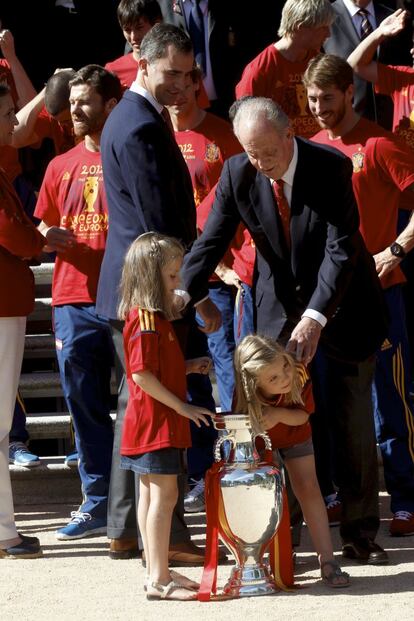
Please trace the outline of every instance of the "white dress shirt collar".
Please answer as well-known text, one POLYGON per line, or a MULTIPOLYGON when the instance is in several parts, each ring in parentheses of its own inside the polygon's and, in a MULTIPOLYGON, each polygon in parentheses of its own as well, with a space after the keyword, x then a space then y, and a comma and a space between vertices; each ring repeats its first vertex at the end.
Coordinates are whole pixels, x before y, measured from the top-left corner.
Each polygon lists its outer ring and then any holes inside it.
POLYGON ((164 107, 151 95, 152 94, 143 87, 136 80, 130 85, 130 90, 140 95, 146 99, 155 109, 160 115, 164 107))
MULTIPOLYGON (((343 2, 345 6, 351 17, 352 19, 361 9, 361 7, 359 7, 352 2, 352 0, 343 0, 343 2)), ((375 20, 375 15, 374 8, 372 0, 371 0, 364 10, 365 10, 369 13, 370 17, 374 18, 375 20)))

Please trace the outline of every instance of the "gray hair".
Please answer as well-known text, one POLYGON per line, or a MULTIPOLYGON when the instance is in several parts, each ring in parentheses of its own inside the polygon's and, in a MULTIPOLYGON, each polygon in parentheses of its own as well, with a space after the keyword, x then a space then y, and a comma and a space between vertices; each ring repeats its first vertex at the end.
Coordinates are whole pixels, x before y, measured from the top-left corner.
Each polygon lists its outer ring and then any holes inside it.
POLYGON ((335 15, 329 0, 287 0, 283 8, 278 35, 283 38, 286 35, 290 35, 297 31, 301 26, 315 28, 325 26, 329 26, 334 22, 335 15))
POLYGON ((193 53, 193 46, 190 38, 185 34, 183 30, 171 24, 163 23, 158 23, 143 37, 140 48, 140 57, 146 59, 150 64, 168 55, 168 49, 171 44, 177 51, 183 54, 189 54, 193 53))
POLYGON ((234 133, 238 135, 239 126, 241 122, 245 123, 254 120, 258 120, 260 116, 273 125, 278 132, 282 132, 291 125, 288 117, 281 107, 275 102, 269 98, 250 96, 245 96, 233 103, 229 111, 230 120, 232 121, 234 133))

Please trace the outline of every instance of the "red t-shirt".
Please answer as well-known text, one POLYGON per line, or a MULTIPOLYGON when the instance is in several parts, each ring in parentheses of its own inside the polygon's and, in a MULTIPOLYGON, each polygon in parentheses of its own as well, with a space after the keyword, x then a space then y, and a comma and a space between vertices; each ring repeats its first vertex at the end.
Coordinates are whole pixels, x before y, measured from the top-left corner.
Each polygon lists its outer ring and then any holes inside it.
POLYGON ((137 76, 138 64, 134 57, 132 52, 105 64, 105 69, 114 73, 118 77, 124 90, 129 88, 137 76))
POLYGON ((50 116, 45 107, 43 107, 36 120, 34 131, 40 141, 46 138, 50 138, 53 142, 56 155, 59 155, 66 152, 74 146, 77 141, 74 135, 73 129, 74 128, 66 124, 63 125, 50 116))
POLYGON ((376 93, 387 95, 392 98, 394 107, 393 122, 393 131, 402 138, 403 138, 407 145, 414 149, 414 68, 403 66, 389 66, 378 63, 378 78, 375 87, 376 93))
POLYGON ((124 455, 135 455, 170 447, 185 448, 191 446, 191 440, 189 420, 150 396, 133 381, 132 374, 146 370, 152 372, 162 384, 184 402, 186 401, 186 364, 179 344, 171 323, 163 318, 161 314, 135 308, 128 314, 124 328, 124 345, 129 396, 123 426, 120 453, 124 455))
MULTIPOLYGON (((271 440, 273 449, 277 449, 287 448, 307 441, 311 436, 311 427, 309 421, 299 426, 290 426, 283 423, 279 423, 269 430, 266 431, 271 440)), ((302 387, 302 395, 303 404, 285 404, 285 395, 281 395, 277 398, 268 403, 269 405, 291 409, 301 409, 305 411, 310 415, 314 412, 315 408, 312 389, 312 384, 308 373, 304 365, 298 364, 298 372, 300 376, 302 387)))
MULTIPOLYGON (((369 251, 373 256, 391 245, 397 236, 397 228, 398 210, 402 192, 414 182, 414 153, 398 138, 378 125, 365 119, 361 118, 352 130, 340 139, 330 140, 326 130, 321 131, 312 139, 316 142, 334 147, 349 157, 353 164, 353 187, 360 217, 360 230, 369 251)), ((405 281, 400 267, 398 266, 381 280, 383 289, 405 281)))
POLYGON ((234 155, 240 153, 242 149, 232 130, 231 125, 226 121, 210 113, 206 113, 204 118, 198 126, 192 130, 176 131, 175 138, 188 167, 192 182, 196 207, 198 207, 219 179, 225 160, 234 155))
POLYGON ((6 173, 0 169, 0 317, 26 316, 33 310, 34 302, 34 280, 32 272, 28 265, 23 259, 39 255, 46 242, 45 238, 40 234, 25 213, 18 197, 6 173))
POLYGON ((320 130, 317 122, 311 114, 308 106, 306 90, 302 82, 303 75, 312 56, 301 62, 292 62, 288 60, 272 44, 267 47, 245 67, 240 81, 236 87, 236 99, 247 95, 260 96, 271 98, 281 106, 291 121, 295 134, 308 139, 320 130))
POLYGON ((57 254, 54 271, 52 291, 52 305, 95 303, 98 280, 106 242, 108 226, 108 212, 102 174, 101 153, 87 150, 84 141, 64 154, 56 157, 49 164, 41 187, 35 212, 35 216, 43 220, 50 226, 60 226, 73 230, 77 241, 74 247, 57 254))

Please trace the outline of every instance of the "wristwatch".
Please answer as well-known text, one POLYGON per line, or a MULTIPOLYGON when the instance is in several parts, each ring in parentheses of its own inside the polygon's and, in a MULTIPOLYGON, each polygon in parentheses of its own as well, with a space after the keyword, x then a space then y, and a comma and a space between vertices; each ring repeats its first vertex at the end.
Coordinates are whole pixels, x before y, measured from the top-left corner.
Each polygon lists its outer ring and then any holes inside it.
POLYGON ((406 253, 402 246, 397 242, 391 243, 390 250, 393 256, 403 259, 406 255, 406 253))

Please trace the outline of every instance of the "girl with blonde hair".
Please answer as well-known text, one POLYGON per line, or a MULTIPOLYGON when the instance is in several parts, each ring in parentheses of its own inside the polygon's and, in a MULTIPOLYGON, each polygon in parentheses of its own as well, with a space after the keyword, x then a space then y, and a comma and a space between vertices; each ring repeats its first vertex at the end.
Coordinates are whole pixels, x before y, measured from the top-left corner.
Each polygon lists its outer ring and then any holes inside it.
POLYGON ((258 335, 251 335, 244 338, 236 348, 234 361, 236 384, 236 411, 249 415, 253 429, 259 433, 266 430, 271 440, 273 450, 278 449, 288 472, 293 490, 300 504, 316 550, 320 566, 321 578, 326 585, 335 588, 349 586, 349 575, 341 570, 334 556, 325 504, 317 481, 310 426, 308 420, 314 409, 311 381, 304 365, 298 363, 275 341, 267 337, 258 335))
POLYGON ((172 513, 178 498, 177 476, 183 473, 183 450, 191 445, 189 419, 197 425, 208 424, 209 411, 205 408, 189 405, 186 401, 186 373, 208 373, 210 361, 207 357, 185 361, 171 321, 177 318, 183 306, 182 297, 177 295, 184 249, 177 240, 151 232, 140 236, 131 245, 126 255, 122 275, 119 317, 125 320, 124 341, 129 398, 124 421, 121 444, 121 468, 134 471, 140 478, 138 521, 143 541, 147 567, 146 593, 148 599, 192 600, 196 598, 197 584, 174 572, 170 572, 168 565, 168 552, 172 513))

